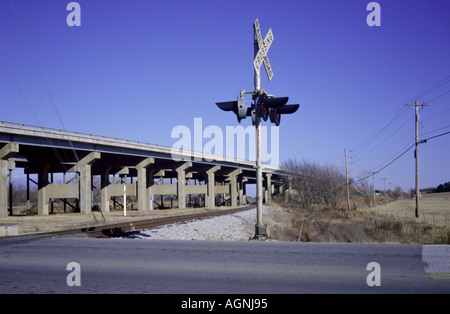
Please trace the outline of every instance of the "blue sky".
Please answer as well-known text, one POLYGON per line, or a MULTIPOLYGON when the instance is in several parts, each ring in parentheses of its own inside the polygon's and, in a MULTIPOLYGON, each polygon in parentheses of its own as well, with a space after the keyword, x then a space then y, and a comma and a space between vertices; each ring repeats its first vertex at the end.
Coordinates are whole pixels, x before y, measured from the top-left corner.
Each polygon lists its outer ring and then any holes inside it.
MULTIPOLYGON (((172 146, 177 141, 171 137, 172 129, 180 124, 193 129, 194 118, 202 118, 203 128, 213 124, 224 129, 237 123, 235 116, 217 109, 215 102, 235 99, 241 89, 253 90, 253 53, 252 24, 258 16, 263 37, 271 27, 275 39, 268 53, 274 76, 270 83, 262 69, 261 84, 269 93, 290 97, 290 103, 300 103, 300 110, 293 115, 283 117, 279 131, 280 162, 292 158, 345 167, 344 148, 348 148, 350 176, 357 179, 388 164, 414 143, 414 109, 404 106, 408 102, 429 102, 429 106, 420 111, 420 138, 427 138, 450 131, 450 2, 446 0, 378 1, 381 8, 381 27, 369 27, 366 22, 368 0, 262 1, 208 0, 175 1, 119 0, 77 1, 81 8, 81 27, 69 27, 66 22, 68 0, 0 0, 0 120, 60 128, 172 146)), ((432 140, 420 146, 420 187, 427 187, 450 181, 450 134, 432 140)), ((415 163, 412 149, 376 175, 375 188, 383 189, 383 178, 394 187, 400 185, 405 191, 414 186, 415 163)), ((247 118, 241 123, 245 127, 252 123, 247 118)))

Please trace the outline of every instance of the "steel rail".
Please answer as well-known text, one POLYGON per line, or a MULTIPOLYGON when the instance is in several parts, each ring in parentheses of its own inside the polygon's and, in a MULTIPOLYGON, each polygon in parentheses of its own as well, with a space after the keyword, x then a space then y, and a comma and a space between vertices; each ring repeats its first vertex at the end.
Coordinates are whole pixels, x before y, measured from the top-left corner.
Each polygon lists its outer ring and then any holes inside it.
POLYGON ((66 236, 81 236, 95 238, 108 238, 125 236, 141 232, 141 231, 165 225, 203 219, 232 214, 250 209, 255 208, 255 203, 247 206, 223 210, 219 210, 207 212, 192 214, 172 216, 152 219, 147 219, 130 221, 118 223, 108 224, 86 227, 64 230, 46 232, 13 236, 2 238, 11 240, 16 239, 31 240, 39 238, 66 236))

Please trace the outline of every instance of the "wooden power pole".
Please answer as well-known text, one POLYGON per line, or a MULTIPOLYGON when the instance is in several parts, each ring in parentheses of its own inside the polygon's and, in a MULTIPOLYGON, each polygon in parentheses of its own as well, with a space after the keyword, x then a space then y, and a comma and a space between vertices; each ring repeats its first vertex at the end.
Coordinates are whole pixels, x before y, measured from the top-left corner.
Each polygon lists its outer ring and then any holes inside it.
POLYGON ((383 197, 386 198, 386 182, 387 178, 382 178, 382 179, 384 182, 384 184, 383 197))
POLYGON ((419 139, 418 129, 419 131, 418 125, 419 119, 418 108, 420 105, 423 109, 424 106, 428 106, 428 104, 418 104, 417 99, 415 103, 416 104, 406 104, 406 106, 414 106, 415 108, 415 167, 416 171, 415 180, 416 189, 415 193, 416 199, 416 207, 415 214, 416 218, 419 218, 419 198, 420 194, 419 183, 419 163, 418 148, 419 142, 418 137, 419 139))
POLYGON ((349 183, 348 170, 347 155, 347 151, 345 147, 345 155, 346 171, 346 178, 347 194, 347 208, 349 212, 350 210, 350 205, 349 188, 349 183))
POLYGON ((373 174, 373 207, 375 207, 375 201, 376 197, 375 199, 376 194, 375 187, 375 176, 376 172, 371 173, 373 174))

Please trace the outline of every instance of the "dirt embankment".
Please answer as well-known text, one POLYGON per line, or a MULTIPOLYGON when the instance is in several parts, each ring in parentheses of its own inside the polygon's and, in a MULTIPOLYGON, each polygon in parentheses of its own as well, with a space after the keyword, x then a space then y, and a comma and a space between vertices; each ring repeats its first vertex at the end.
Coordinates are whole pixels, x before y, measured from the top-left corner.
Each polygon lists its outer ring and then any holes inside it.
POLYGON ((285 207, 278 205, 271 206, 264 222, 270 226, 271 238, 286 241, 325 242, 374 243, 434 244, 450 244, 450 193, 433 194, 423 195, 420 201, 420 217, 415 219, 415 200, 401 200, 385 205, 369 209, 354 211, 339 211, 328 209, 305 210, 291 206, 285 207))

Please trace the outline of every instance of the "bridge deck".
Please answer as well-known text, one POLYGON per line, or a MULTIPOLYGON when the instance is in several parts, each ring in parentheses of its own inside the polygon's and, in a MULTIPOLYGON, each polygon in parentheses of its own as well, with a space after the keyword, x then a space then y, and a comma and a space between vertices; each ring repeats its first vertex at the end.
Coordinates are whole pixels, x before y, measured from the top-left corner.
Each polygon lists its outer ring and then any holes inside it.
MULTIPOLYGON (((79 202, 79 210, 83 213, 90 213, 92 209, 92 176, 101 176, 101 209, 105 212, 109 211, 111 196, 123 196, 123 185, 110 182, 112 176, 137 178, 134 182, 127 184, 127 195, 138 196, 138 210, 146 212, 153 206, 150 195, 176 195, 179 209, 185 208, 186 194, 204 194, 206 207, 215 207, 215 194, 224 194, 229 195, 231 205, 235 206, 245 204, 246 184, 254 183, 256 179, 255 162, 191 151, 175 151, 170 147, 111 137, 30 125, 0 121, 0 216, 8 215, 8 197, 11 214, 11 193, 8 193, 8 173, 17 168, 23 168, 26 175, 37 175, 38 193, 38 215, 48 215, 49 198, 77 198, 79 202), (49 173, 75 173, 77 178, 69 183, 57 184, 49 181, 49 173), (186 184, 186 180, 197 182, 197 186, 186 184), (170 184, 157 184, 156 179, 161 183, 167 183, 170 178, 170 184)), ((265 176, 268 203, 276 188, 282 186, 284 173, 277 167, 264 165, 265 176)))

